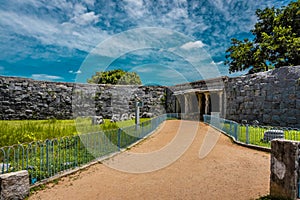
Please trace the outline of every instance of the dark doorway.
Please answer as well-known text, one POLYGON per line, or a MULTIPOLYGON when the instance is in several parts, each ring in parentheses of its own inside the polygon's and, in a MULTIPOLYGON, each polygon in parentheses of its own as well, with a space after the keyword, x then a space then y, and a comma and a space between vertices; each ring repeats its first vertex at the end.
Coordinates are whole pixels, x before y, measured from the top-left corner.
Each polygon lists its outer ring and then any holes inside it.
POLYGON ((202 94, 199 94, 199 99, 201 104, 200 107, 200 119, 202 122, 204 118, 203 117, 204 113, 205 115, 205 96, 202 92, 202 94))

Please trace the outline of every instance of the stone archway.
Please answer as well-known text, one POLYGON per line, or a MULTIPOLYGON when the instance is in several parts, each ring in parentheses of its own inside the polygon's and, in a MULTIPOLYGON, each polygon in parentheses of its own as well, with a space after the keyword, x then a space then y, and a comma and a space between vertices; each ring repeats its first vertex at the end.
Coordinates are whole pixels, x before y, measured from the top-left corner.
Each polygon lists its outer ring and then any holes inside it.
POLYGON ((175 109, 177 113, 180 113, 189 118, 188 116, 192 116, 197 119, 203 120, 203 114, 210 115, 222 116, 223 112, 224 101, 223 90, 216 90, 212 91, 208 90, 190 90, 188 91, 181 91, 175 94, 176 98, 176 107, 175 109))

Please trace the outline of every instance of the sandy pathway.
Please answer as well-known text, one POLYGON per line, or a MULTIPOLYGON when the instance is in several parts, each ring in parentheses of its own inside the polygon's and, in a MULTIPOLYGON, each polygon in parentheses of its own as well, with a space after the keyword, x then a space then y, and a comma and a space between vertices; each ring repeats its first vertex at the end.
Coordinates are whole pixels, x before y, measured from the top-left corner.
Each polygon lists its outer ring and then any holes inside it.
MULTIPOLYGON (((269 189, 269 154, 253 150, 235 145, 225 136, 221 134, 216 145, 210 153, 203 159, 199 159, 199 150, 203 142, 205 135, 209 129, 213 134, 218 135, 218 132, 201 123, 196 124, 200 126, 192 144, 184 154, 178 160, 167 167, 153 172, 136 174, 123 172, 108 167, 104 164, 97 164, 73 175, 64 178, 56 184, 48 184, 46 189, 33 194, 29 199, 43 199, 47 200, 54 199, 68 200, 79 199, 185 199, 232 199, 236 200, 241 199, 254 199, 260 196, 267 194, 269 189)), ((129 152, 140 152, 144 153, 158 150, 170 142, 175 136, 180 125, 180 121, 174 120, 165 122, 160 130, 149 138, 131 149, 129 152)), ((124 159, 124 153, 108 160, 108 162, 121 160, 124 159)), ((190 124, 190 128, 194 126, 196 122, 185 122, 190 124)), ((191 130, 185 127, 185 130, 188 134, 191 130)))

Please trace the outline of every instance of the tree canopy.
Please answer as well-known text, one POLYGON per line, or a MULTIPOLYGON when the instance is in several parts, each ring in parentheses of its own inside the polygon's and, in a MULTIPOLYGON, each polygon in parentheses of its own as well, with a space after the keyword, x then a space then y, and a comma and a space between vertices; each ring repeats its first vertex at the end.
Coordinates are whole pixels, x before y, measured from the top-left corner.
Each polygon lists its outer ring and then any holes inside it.
POLYGON ((254 36, 253 42, 249 39, 239 40, 233 37, 231 40, 231 45, 226 51, 226 59, 225 64, 229 66, 229 73, 250 69, 249 73, 253 73, 267 70, 270 68, 278 68, 284 66, 295 66, 300 64, 300 0, 298 0, 288 4, 287 6, 280 8, 266 8, 262 10, 258 9, 256 13, 258 20, 254 27, 251 31, 254 36))
POLYGON ((106 71, 102 72, 98 72, 89 79, 86 81, 89 83, 100 84, 104 84, 123 85, 141 85, 142 83, 140 78, 138 74, 134 72, 127 72, 120 69, 117 69, 115 70, 106 71))

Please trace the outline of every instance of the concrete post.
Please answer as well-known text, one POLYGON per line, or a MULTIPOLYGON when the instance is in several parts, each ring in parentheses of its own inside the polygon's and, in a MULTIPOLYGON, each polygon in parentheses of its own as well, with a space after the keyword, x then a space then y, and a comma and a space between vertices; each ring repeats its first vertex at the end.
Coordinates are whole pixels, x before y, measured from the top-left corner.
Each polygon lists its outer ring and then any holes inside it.
POLYGON ((285 140, 276 139, 271 141, 271 164, 270 187, 270 195, 276 197, 291 199, 297 199, 298 193, 299 156, 300 142, 291 141, 285 140))

